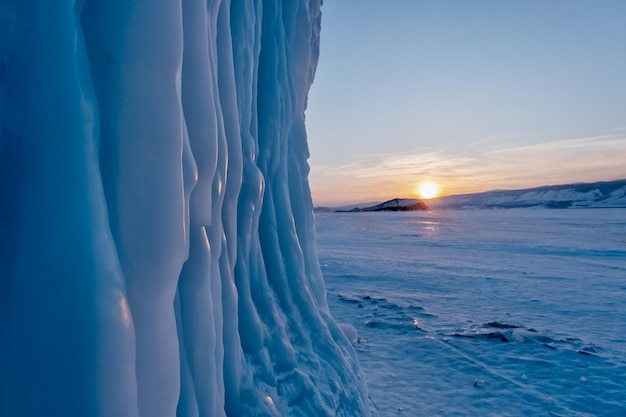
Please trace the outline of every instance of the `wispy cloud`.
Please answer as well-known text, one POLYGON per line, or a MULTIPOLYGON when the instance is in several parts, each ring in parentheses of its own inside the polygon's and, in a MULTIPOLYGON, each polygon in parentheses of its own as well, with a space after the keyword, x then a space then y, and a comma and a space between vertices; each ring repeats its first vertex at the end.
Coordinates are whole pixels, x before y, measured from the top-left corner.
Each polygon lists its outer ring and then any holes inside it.
POLYGON ((454 167, 462 166, 472 162, 472 158, 448 153, 442 150, 423 150, 418 149, 397 154, 378 154, 363 156, 348 164, 334 165, 323 165, 314 167, 315 171, 326 176, 337 177, 347 177, 363 179, 385 177, 401 175, 428 175, 429 172, 454 167))
POLYGON ((521 146, 508 146, 486 149, 471 149, 472 156, 441 149, 419 149, 393 154, 361 155, 349 164, 312 166, 311 179, 314 197, 326 200, 354 201, 390 198, 412 193, 418 182, 431 178, 441 183, 447 194, 481 191, 496 188, 522 188, 540 185, 572 182, 606 180, 626 177, 626 130, 612 129, 612 133, 607 132, 596 136, 552 140, 521 146))
POLYGON ((626 136, 622 135, 608 134, 597 136, 556 140, 535 144, 499 149, 490 152, 488 155, 503 157, 510 157, 517 158, 521 156, 537 156, 549 154, 555 156, 574 153, 582 157, 590 156, 596 154, 609 150, 614 151, 622 148, 626 151, 624 144, 626 144, 626 136))
POLYGON ((462 172, 464 168, 474 163, 473 158, 440 150, 426 149, 415 149, 410 151, 394 154, 384 154, 362 155, 349 164, 325 165, 312 165, 311 170, 310 181, 316 203, 321 204, 358 202, 380 200, 402 196, 413 196, 418 182, 428 179, 443 179, 446 173, 462 172))
POLYGON ((557 140, 531 145, 505 148, 492 151, 485 154, 487 165, 491 166, 494 174, 499 173, 510 180, 516 178, 517 182, 566 181, 573 180, 577 181, 605 179, 609 179, 626 176, 626 135, 601 135, 597 136, 557 140))

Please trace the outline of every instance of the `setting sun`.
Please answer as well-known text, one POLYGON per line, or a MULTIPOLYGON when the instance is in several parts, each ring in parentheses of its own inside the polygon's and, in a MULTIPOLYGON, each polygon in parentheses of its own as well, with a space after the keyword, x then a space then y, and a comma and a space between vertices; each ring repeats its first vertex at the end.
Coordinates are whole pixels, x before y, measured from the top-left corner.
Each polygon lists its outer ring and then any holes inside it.
POLYGON ((439 186, 435 183, 431 181, 427 181, 420 184, 418 188, 418 192, 420 196, 424 199, 431 199, 437 196, 439 192, 439 186))

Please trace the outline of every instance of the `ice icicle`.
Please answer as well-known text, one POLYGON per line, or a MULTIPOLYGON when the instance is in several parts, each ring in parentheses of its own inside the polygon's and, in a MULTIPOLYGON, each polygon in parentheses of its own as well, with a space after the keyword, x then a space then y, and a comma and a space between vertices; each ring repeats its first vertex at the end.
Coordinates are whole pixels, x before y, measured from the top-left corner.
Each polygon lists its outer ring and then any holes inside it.
POLYGON ((29 0, 5 0, 0 3, 0 325, 0 415, 127 416, 367 416, 366 391, 352 347, 330 315, 315 247, 304 114, 319 52, 320 0, 252 0, 247 2, 223 0, 63 0, 42 3, 29 0))
POLYGON ((72 1, 31 2, 3 1, 0 7, 0 72, 0 261, 0 416, 66 415, 70 416, 121 415, 138 416, 135 358, 135 330, 126 290, 126 283, 111 230, 98 157, 99 121, 89 65, 78 16, 82 8, 72 1))

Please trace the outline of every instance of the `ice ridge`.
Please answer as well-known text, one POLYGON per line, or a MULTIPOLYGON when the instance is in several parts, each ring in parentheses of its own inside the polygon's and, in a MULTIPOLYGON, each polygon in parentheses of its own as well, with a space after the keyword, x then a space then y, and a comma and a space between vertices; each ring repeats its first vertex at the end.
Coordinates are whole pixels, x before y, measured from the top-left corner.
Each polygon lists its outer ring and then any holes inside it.
POLYGON ((209 0, 61 0, 45 2, 5 0, 0 5, 0 416, 285 416, 367 416, 367 394, 352 346, 330 315, 315 246, 304 113, 318 58, 321 0, 253 0, 248 2, 209 0))

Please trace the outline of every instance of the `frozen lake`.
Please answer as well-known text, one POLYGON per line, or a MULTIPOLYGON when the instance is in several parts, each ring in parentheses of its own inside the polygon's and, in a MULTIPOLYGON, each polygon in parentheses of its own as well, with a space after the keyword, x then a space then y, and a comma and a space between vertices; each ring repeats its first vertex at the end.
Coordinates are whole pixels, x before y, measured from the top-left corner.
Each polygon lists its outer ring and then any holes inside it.
POLYGON ((420 415, 497 416, 626 416, 626 209, 591 209, 571 210, 515 209, 511 210, 449 210, 403 213, 316 213, 318 251, 327 286, 329 306, 338 321, 356 326, 359 338, 355 345, 370 388, 372 416, 420 415))

